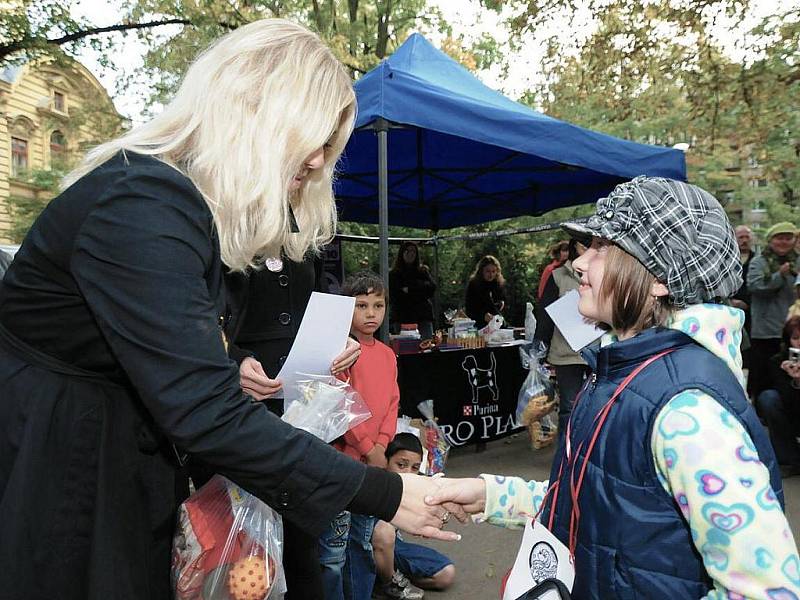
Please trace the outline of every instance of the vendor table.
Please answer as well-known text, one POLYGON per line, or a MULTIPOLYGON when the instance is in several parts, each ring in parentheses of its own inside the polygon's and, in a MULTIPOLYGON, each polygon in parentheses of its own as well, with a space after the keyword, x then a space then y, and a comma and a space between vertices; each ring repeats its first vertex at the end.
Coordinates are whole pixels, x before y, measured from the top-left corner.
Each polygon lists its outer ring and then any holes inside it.
POLYGON ((413 417, 422 417, 415 406, 423 400, 433 399, 435 415, 449 441, 456 446, 479 443, 501 438, 520 430, 521 426, 514 420, 518 393, 527 373, 520 363, 519 346, 427 352, 398 355, 398 377, 401 413, 413 417))

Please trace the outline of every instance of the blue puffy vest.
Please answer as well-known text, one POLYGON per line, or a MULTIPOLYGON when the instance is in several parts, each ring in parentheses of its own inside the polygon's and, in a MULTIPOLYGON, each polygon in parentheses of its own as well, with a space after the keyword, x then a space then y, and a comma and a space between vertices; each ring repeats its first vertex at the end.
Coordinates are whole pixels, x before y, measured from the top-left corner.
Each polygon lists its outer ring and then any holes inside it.
MULTIPOLYGON (((769 439, 745 396, 741 386, 726 364, 682 332, 654 327, 628 340, 583 353, 594 374, 584 388, 572 414, 571 437, 573 449, 587 439, 576 463, 576 481, 588 441, 594 430, 593 419, 626 376, 648 358, 672 347, 674 351, 650 364, 633 379, 612 408, 590 457, 579 499, 580 520, 575 558, 576 578, 571 596, 576 600, 595 599, 601 600, 643 598, 650 600, 701 598, 713 587, 701 557, 693 545, 690 529, 674 499, 665 491, 657 479, 650 443, 655 420, 662 407, 676 394, 687 389, 699 389, 712 396, 742 423, 754 442, 759 459, 768 466, 772 486, 782 506, 784 502, 780 473, 769 439)), ((569 491, 569 471, 565 467, 555 508, 553 533, 567 546, 572 504, 569 491)), ((555 455, 550 483, 556 482, 564 448, 563 443, 555 455)), ((551 506, 549 500, 540 521, 547 525, 551 506)))

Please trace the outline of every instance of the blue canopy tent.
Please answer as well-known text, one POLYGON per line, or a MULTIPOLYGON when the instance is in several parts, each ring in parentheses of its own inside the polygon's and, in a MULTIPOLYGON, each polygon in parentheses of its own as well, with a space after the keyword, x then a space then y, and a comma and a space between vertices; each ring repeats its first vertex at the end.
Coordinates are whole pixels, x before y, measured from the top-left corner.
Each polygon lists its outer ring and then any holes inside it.
POLYGON ((686 180, 685 157, 679 150, 640 144, 598 133, 543 115, 487 87, 455 61, 431 45, 422 35, 414 34, 387 59, 356 82, 358 113, 355 131, 344 152, 335 192, 341 220, 380 224, 382 276, 388 274, 388 224, 437 230, 523 215, 539 214, 560 207, 595 201, 621 182, 642 174, 686 180))

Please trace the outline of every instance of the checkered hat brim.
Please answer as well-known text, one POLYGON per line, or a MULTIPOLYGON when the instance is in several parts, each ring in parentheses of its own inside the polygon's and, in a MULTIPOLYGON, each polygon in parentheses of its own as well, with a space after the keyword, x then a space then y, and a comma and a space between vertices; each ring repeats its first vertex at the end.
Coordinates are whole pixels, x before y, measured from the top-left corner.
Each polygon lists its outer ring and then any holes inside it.
POLYGON ((659 280, 668 287, 672 304, 679 307, 732 296, 742 284, 742 268, 733 230, 722 207, 711 194, 693 185, 664 178, 654 178, 642 176, 617 186, 608 197, 598 199, 595 215, 583 222, 567 222, 562 225, 568 231, 579 235, 600 237, 611 241, 636 258, 659 280))

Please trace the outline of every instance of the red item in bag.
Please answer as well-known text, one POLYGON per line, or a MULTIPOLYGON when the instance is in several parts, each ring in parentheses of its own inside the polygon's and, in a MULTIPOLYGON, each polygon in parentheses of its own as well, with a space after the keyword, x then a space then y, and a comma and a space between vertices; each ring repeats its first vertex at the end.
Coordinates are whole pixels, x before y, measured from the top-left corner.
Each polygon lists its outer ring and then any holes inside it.
POLYGON ((172 577, 176 600, 263 600, 269 596, 279 575, 282 526, 280 519, 267 505, 218 474, 180 506, 178 526, 173 543, 172 577))

